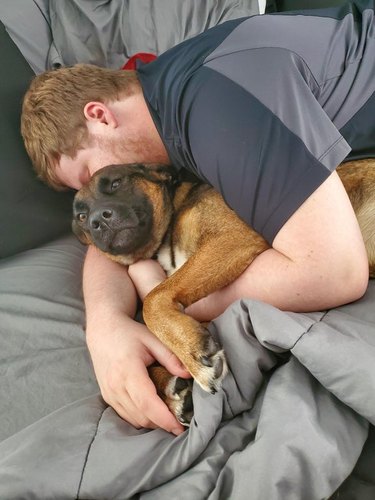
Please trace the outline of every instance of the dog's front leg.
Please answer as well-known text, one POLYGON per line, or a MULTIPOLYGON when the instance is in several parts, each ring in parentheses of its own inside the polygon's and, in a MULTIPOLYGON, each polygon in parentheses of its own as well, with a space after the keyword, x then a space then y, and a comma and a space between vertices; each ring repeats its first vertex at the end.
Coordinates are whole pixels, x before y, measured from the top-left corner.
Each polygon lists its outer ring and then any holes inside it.
POLYGON ((232 235, 228 243, 228 236, 215 237, 215 241, 206 241, 190 259, 177 271, 170 277, 158 286, 145 298, 143 312, 145 321, 149 329, 166 345, 174 352, 201 387, 205 390, 213 393, 217 391, 226 372, 226 364, 224 352, 203 325, 184 313, 184 309, 193 303, 234 281, 246 268, 258 254, 268 248, 267 243, 260 237, 251 233, 248 237, 243 234, 232 235))
POLYGON ((149 329, 166 345, 174 352, 201 387, 205 390, 213 393, 217 391, 226 372, 226 363, 223 351, 206 329, 198 322, 183 312, 184 307, 170 292, 163 287, 156 287, 145 299, 143 313, 145 321, 149 329))

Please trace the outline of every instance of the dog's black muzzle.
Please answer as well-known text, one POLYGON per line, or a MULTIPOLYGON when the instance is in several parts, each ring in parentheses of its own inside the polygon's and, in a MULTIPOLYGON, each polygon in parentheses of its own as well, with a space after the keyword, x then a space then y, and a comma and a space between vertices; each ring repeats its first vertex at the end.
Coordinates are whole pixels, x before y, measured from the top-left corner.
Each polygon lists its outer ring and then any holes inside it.
POLYGON ((91 238, 95 245, 103 251, 115 255, 128 253, 134 251, 148 239, 152 226, 152 211, 144 206, 138 206, 110 205, 96 204, 91 209, 88 217, 86 229, 90 233, 91 238))

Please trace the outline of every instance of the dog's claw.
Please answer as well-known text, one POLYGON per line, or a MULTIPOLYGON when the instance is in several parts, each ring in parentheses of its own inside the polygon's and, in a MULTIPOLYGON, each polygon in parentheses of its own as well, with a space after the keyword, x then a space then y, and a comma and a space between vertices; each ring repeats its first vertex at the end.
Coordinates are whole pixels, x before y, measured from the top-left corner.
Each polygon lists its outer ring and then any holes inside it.
POLYGON ((212 367, 212 363, 211 359, 207 356, 203 356, 201 359, 202 364, 209 367, 212 367))

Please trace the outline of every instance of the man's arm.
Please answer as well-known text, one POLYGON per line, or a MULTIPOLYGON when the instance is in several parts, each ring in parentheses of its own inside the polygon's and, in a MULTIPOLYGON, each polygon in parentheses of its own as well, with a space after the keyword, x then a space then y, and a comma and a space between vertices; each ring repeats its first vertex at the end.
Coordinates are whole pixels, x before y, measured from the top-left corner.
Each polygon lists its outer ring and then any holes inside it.
POLYGON ((353 210, 345 190, 335 171, 299 208, 279 231, 273 243, 273 248, 259 255, 244 273, 231 285, 191 307, 187 312, 201 320, 215 317, 237 298, 248 297, 264 301, 284 310, 299 312, 322 310, 334 307, 359 299, 364 293, 368 284, 368 260, 362 236, 353 210))
POLYGON ((147 367, 156 360, 174 375, 185 377, 189 376, 175 356, 143 325, 132 319, 136 310, 137 298, 135 290, 125 267, 111 261, 94 248, 90 247, 85 261, 83 282, 87 319, 86 338, 97 378, 103 397, 107 403, 113 407, 120 416, 136 427, 144 427, 153 428, 160 427, 177 435, 184 430, 157 395, 156 390, 147 372, 147 367))

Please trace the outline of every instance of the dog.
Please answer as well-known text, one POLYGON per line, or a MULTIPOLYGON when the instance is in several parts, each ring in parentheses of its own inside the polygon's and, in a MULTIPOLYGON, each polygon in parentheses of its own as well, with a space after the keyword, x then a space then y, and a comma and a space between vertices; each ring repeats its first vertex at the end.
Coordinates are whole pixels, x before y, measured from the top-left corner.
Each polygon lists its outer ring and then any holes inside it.
MULTIPOLYGON (((124 265, 129 265, 141 259, 156 257, 167 273, 168 278, 148 294, 143 303, 143 316, 147 326, 180 360, 203 390, 216 393, 227 371, 225 354, 206 327, 184 313, 185 308, 204 297, 234 281, 258 255, 270 247, 266 241, 235 214, 213 188, 192 176, 180 179, 173 167, 162 165, 125 164, 107 166, 97 172, 86 186, 77 192, 74 200, 72 229, 82 243, 95 246, 113 260, 124 265)), ((337 170, 349 196, 361 228, 369 259, 371 277, 375 276, 375 159, 343 163, 337 170)), ((159 394, 180 422, 185 425, 189 425, 193 412, 191 393, 191 381, 171 376, 162 366, 152 366, 150 372, 159 394)))

